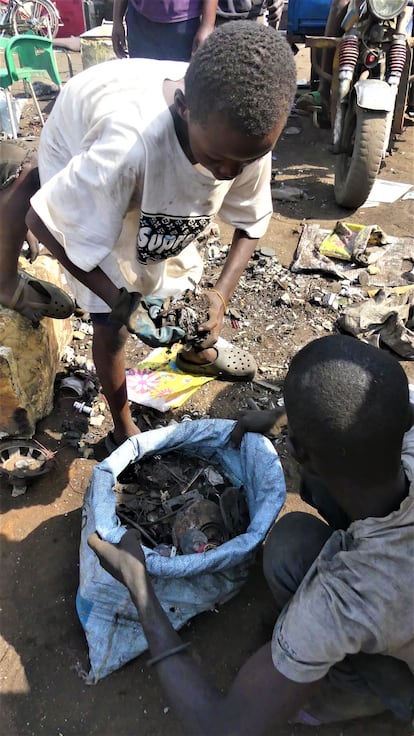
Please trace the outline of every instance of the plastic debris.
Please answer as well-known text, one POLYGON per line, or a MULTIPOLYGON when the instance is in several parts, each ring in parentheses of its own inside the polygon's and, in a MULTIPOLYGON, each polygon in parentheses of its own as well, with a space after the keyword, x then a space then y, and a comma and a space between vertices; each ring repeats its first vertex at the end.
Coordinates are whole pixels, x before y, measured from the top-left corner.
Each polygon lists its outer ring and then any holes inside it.
POLYGON ((82 413, 90 416, 93 412, 93 407, 89 406, 84 402, 75 401, 73 404, 73 408, 79 413, 82 413))
POLYGON ((306 198, 305 192, 301 189, 297 187, 281 186, 275 186, 272 182, 271 191, 272 199, 283 201, 293 202, 301 200, 306 198))

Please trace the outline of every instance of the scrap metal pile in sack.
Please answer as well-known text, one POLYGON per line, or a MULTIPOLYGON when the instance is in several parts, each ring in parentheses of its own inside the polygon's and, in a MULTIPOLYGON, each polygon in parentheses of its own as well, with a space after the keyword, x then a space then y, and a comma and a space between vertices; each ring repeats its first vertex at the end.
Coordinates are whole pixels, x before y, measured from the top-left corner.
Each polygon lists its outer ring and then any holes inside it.
POLYGON ((234 596, 245 582, 257 548, 262 542, 284 503, 286 494, 282 468, 276 450, 268 438, 247 432, 238 448, 232 447, 230 439, 234 423, 226 419, 188 421, 135 435, 94 468, 92 479, 84 500, 80 552, 80 578, 76 606, 88 642, 90 670, 85 676, 86 682, 95 683, 145 650, 147 643, 134 605, 126 588, 103 569, 87 542, 89 535, 96 531, 106 541, 118 544, 128 525, 139 525, 147 569, 157 596, 174 628, 178 629, 198 613, 214 609, 234 596), (125 468, 133 472, 133 485, 122 490, 133 490, 133 494, 118 493, 125 468), (159 553, 157 546, 166 544, 168 556, 159 553), (246 520, 243 502, 244 498, 249 512, 246 520), (171 556, 173 546, 178 548, 178 554, 171 556))
POLYGON ((249 523, 249 513, 243 488, 236 488, 213 466, 200 458, 189 457, 181 453, 169 453, 162 456, 156 455, 130 465, 118 480, 130 481, 126 484, 120 483, 116 489, 121 501, 117 506, 117 515, 123 524, 140 532, 143 542, 163 556, 173 557, 177 554, 191 554, 211 551, 230 539, 245 532, 249 523))

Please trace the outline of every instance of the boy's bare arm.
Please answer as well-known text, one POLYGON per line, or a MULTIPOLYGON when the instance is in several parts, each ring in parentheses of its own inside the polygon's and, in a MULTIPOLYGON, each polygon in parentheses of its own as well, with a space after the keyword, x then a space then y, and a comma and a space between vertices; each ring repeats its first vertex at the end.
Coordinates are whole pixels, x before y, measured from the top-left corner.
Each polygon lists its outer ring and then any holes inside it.
POLYGON ((99 267, 94 268, 91 272, 87 272, 74 265, 67 256, 64 249, 52 235, 43 222, 31 207, 26 217, 26 223, 29 228, 39 240, 61 264, 70 273, 79 281, 85 285, 112 308, 116 305, 120 295, 120 291, 99 267))
POLYGON ((220 292, 228 304, 238 283, 241 276, 245 270, 254 251, 258 242, 258 238, 250 238, 244 230, 236 229, 233 236, 231 247, 222 271, 216 284, 216 287, 220 292))
POLYGON ((223 268, 213 290, 208 292, 210 301, 209 316, 209 321, 200 326, 200 332, 209 332, 209 335, 202 347, 208 347, 216 342, 220 333, 225 312, 225 307, 229 302, 238 283, 241 276, 245 270, 259 240, 251 238, 242 230, 236 229, 234 233, 230 250, 223 268))
POLYGON ((203 669, 182 649, 182 640, 169 621, 156 596, 146 570, 143 552, 135 533, 132 529, 124 535, 117 546, 102 541, 95 533, 88 539, 89 544, 98 556, 102 566, 128 588, 138 613, 153 659, 159 659, 154 665, 169 699, 188 734, 192 736, 260 736, 271 726, 279 726, 298 711, 318 683, 300 684, 287 679, 275 669, 272 659, 270 643, 261 648, 242 666, 227 695, 223 694, 206 679, 203 669), (176 653, 170 653, 177 648, 181 650, 176 653))

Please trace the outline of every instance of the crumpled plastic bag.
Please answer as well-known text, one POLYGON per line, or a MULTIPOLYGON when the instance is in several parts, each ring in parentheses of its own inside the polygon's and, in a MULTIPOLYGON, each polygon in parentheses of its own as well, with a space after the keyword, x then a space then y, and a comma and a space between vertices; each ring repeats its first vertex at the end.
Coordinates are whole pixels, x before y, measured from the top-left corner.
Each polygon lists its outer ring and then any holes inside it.
POLYGON ((84 501, 80 550, 80 580, 76 603, 78 615, 85 632, 89 649, 90 671, 85 680, 90 684, 95 683, 144 651, 148 647, 136 610, 125 587, 106 572, 100 565, 97 557, 87 545, 87 537, 96 530, 102 538, 117 544, 126 530, 116 515, 116 502, 113 486, 116 477, 130 462, 148 455, 179 451, 206 459, 218 467, 234 487, 244 487, 250 520, 247 531, 209 552, 167 558, 143 545, 148 572, 151 576, 155 591, 174 628, 179 629, 196 614, 209 610, 233 597, 245 582, 257 549, 282 508, 286 496, 285 483, 279 458, 271 442, 261 435, 248 433, 244 437, 239 449, 230 446, 230 437, 234 421, 214 419, 188 422, 142 433, 129 439, 105 460, 96 466, 84 501))
POLYGON ((414 290, 408 291, 402 294, 394 293, 388 293, 384 290, 379 290, 374 297, 366 301, 348 306, 338 320, 338 325, 340 329, 378 347, 384 345, 406 360, 414 360, 414 290))
POLYGON ((375 245, 370 242, 371 235, 375 238, 380 238, 380 233, 375 226, 370 236, 366 242, 365 248, 361 239, 356 245, 352 260, 341 260, 329 257, 321 252, 321 245, 325 238, 330 235, 331 231, 321 228, 319 224, 304 224, 291 268, 292 273, 307 272, 321 272, 342 279, 346 279, 353 283, 363 281, 364 286, 380 287, 401 286, 407 284, 406 272, 407 266, 407 260, 413 262, 414 246, 414 239, 410 237, 397 237, 386 235, 386 244, 375 245))
POLYGON ((352 261, 365 265, 367 261, 366 249, 370 246, 377 246, 386 244, 388 242, 387 237, 377 225, 372 225, 366 226, 353 223, 349 223, 338 221, 333 229, 322 241, 319 247, 320 254, 328 257, 346 261, 352 261))

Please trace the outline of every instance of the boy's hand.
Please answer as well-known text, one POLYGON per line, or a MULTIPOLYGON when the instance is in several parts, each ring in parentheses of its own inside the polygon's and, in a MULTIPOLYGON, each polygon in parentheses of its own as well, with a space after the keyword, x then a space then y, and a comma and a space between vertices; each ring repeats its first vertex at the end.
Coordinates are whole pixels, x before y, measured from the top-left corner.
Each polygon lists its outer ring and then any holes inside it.
POLYGON ((267 19, 269 26, 273 27, 274 29, 278 30, 284 7, 284 0, 267 0, 267 19))
POLYGON ((236 448, 240 446, 243 437, 246 432, 251 432, 263 434, 269 434, 275 425, 285 414, 284 408, 280 408, 272 410, 249 410, 241 414, 237 421, 235 426, 231 434, 230 439, 232 446, 236 448))
POLYGON ((211 33, 214 29, 214 25, 212 26, 208 24, 204 24, 202 23, 194 37, 192 47, 192 56, 211 33))
POLYGON ((209 299, 208 318, 206 322, 199 326, 199 333, 206 333, 206 339, 198 346, 202 349, 206 349, 213 346, 217 342, 221 329, 225 311, 225 302, 216 291, 206 291, 209 299))
POLYGON ((162 300, 149 297, 143 298, 141 294, 137 292, 128 292, 125 288, 121 288, 119 298, 112 310, 110 318, 112 322, 117 322, 125 325, 130 332, 137 335, 144 343, 152 347, 169 346, 181 340, 185 334, 184 330, 177 326, 167 326, 157 327, 155 321, 162 306, 162 300))
POLYGON ((131 529, 124 534, 120 542, 116 545, 102 540, 96 532, 88 537, 88 545, 96 554, 102 567, 117 580, 128 587, 138 576, 146 571, 145 558, 143 550, 139 540, 139 536, 136 530, 131 529))
POLYGON ((121 59, 127 57, 125 30, 123 22, 121 21, 114 20, 112 30, 112 43, 114 52, 117 57, 121 59))

